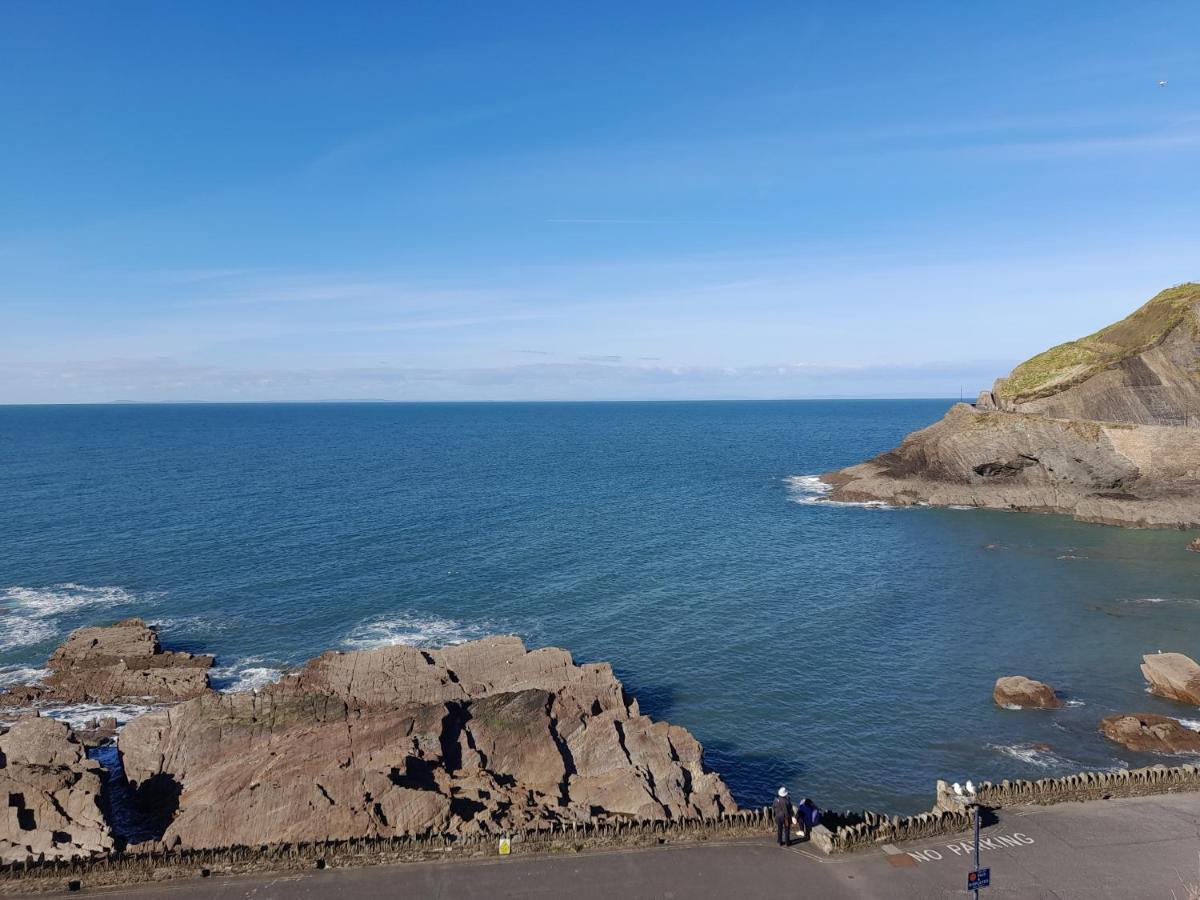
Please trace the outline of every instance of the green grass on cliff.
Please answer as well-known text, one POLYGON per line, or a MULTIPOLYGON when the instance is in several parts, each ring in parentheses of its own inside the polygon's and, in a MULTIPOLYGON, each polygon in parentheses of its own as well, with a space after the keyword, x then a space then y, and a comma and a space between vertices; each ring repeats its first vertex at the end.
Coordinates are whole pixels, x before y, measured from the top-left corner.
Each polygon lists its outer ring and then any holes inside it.
POLYGON ((1200 332, 1200 325, 1191 309, 1200 299, 1200 283, 1185 283, 1160 293, 1126 318, 1084 338, 1056 346, 1020 364, 998 387, 1000 397, 1015 401, 1036 399, 1054 394, 1082 381, 1122 360, 1139 354, 1157 345, 1180 323, 1189 323, 1194 332, 1200 332))

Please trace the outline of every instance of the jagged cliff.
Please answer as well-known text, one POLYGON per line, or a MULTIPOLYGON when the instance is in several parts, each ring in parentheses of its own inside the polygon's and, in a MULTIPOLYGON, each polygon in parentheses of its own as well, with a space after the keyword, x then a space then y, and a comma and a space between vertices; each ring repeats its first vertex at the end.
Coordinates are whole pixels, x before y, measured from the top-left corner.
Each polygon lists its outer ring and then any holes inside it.
POLYGON ((833 488, 831 500, 882 501, 898 505, 959 505, 1068 514, 1085 521, 1141 527, 1200 527, 1200 284, 1183 284, 1159 294, 1128 317, 1088 337, 1052 348, 1021 364, 972 405, 956 404, 940 422, 908 436, 897 448, 864 463, 822 476, 833 488))

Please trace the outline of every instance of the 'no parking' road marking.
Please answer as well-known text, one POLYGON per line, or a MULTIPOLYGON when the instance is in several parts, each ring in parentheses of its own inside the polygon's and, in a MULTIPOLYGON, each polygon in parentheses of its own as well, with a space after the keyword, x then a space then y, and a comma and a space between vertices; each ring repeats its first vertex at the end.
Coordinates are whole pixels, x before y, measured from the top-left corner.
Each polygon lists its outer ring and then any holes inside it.
MULTIPOLYGON (((990 850, 1018 849, 1035 843, 1034 839, 1021 832, 1014 832, 1010 834, 1003 834, 981 837, 979 842, 981 851, 990 850)), ((948 858, 941 850, 932 848, 921 851, 905 851, 909 857, 919 863, 933 862, 948 858)), ((947 851, 955 856, 973 856, 974 852, 973 840, 948 843, 944 845, 947 851)))

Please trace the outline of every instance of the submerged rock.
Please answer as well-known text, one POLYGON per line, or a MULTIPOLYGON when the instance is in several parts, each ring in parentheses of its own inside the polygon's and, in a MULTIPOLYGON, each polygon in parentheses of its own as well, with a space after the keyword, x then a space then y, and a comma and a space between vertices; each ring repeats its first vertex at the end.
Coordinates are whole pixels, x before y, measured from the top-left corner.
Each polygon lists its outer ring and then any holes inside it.
POLYGON ((47 660, 48 674, 39 685, 15 686, 0 694, 0 706, 26 706, 36 703, 64 703, 171 702, 193 698, 209 690, 208 671, 214 662, 212 656, 162 650, 156 631, 139 619, 131 618, 109 626, 79 628, 47 660))
POLYGON ((995 684, 993 694, 994 702, 1002 707, 1011 706, 1026 708, 1053 709, 1060 708, 1063 704, 1049 685, 1020 675, 1000 677, 995 684))
POLYGON ((551 648, 528 651, 517 637, 497 637, 434 651, 401 646, 346 653, 327 652, 259 693, 208 694, 131 722, 118 739, 126 773, 145 801, 170 814, 163 841, 193 847, 428 833, 499 832, 526 825, 613 816, 655 819, 716 815, 737 807, 721 778, 704 767, 702 747, 685 729, 644 717, 606 664, 575 665, 566 651, 551 648))
POLYGON ((0 808, 0 862, 10 862, 43 855, 49 859, 67 859, 111 851, 113 847, 112 835, 100 809, 101 765, 85 757, 84 749, 66 723, 31 715, 18 721, 5 733, 0 735, 0 796, 6 801, 0 808))
POLYGON ((1184 654, 1172 652, 1144 655, 1141 671, 1149 683, 1150 693, 1200 707, 1200 665, 1184 654))
POLYGON ((1100 730, 1105 736, 1131 750, 1165 753, 1200 753, 1200 733, 1188 728, 1174 718, 1148 713, 1133 714, 1110 716, 1101 721, 1100 730))
POLYGON ((1200 433, 1195 417, 1200 405, 1200 284, 1185 284, 1159 294, 1129 317, 1084 339, 1055 347, 1022 364, 973 405, 956 404, 940 422, 908 436, 899 447, 864 463, 821 477, 834 488, 829 499, 855 502, 881 501, 896 505, 967 506, 1069 514, 1083 521, 1143 527, 1183 527, 1200 525, 1200 433))

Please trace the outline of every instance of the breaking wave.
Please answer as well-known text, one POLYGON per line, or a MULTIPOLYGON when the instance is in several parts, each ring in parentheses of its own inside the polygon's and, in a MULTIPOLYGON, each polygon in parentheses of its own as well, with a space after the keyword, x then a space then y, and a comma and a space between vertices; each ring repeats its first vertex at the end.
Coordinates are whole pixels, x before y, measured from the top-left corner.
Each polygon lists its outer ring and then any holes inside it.
POLYGON ((210 671, 210 681, 215 689, 223 693, 231 693, 258 690, 278 681, 283 675, 282 669, 262 664, 264 661, 262 657, 247 657, 227 666, 215 667, 210 671))
POLYGON ((43 588, 15 586, 0 589, 0 652, 40 643, 54 638, 60 631, 54 621, 59 617, 87 607, 98 606, 114 607, 155 598, 158 594, 133 594, 120 587, 106 586, 95 587, 73 583, 63 583, 43 588))
POLYGON ((1010 758, 1039 768, 1050 769, 1059 769, 1068 767, 1072 765, 1071 761, 1059 755, 1046 745, 1030 744, 998 745, 993 744, 988 747, 994 751, 1010 758))
POLYGON ((448 619, 410 615, 380 618, 360 624, 343 641, 343 645, 357 650, 400 645, 431 647, 448 646, 482 638, 496 633, 496 629, 488 623, 478 623, 470 624, 448 619))
POLYGON ((48 669, 19 666, 5 666, 0 668, 0 687, 19 684, 37 684, 50 673, 48 669))
POLYGON ((861 502, 841 501, 836 501, 829 499, 828 495, 832 490, 832 486, 822 481, 817 475, 798 475, 785 478, 793 502, 804 504, 826 504, 838 506, 883 509, 891 509, 896 508, 881 501, 865 501, 861 502))
POLYGON ((5 709, 3 716, 13 716, 13 718, 0 720, 0 724, 11 724, 16 716, 36 710, 43 716, 66 722, 74 729, 82 728, 91 720, 97 720, 111 717, 117 720, 118 727, 139 716, 162 707, 153 705, 81 703, 68 705, 5 709))

